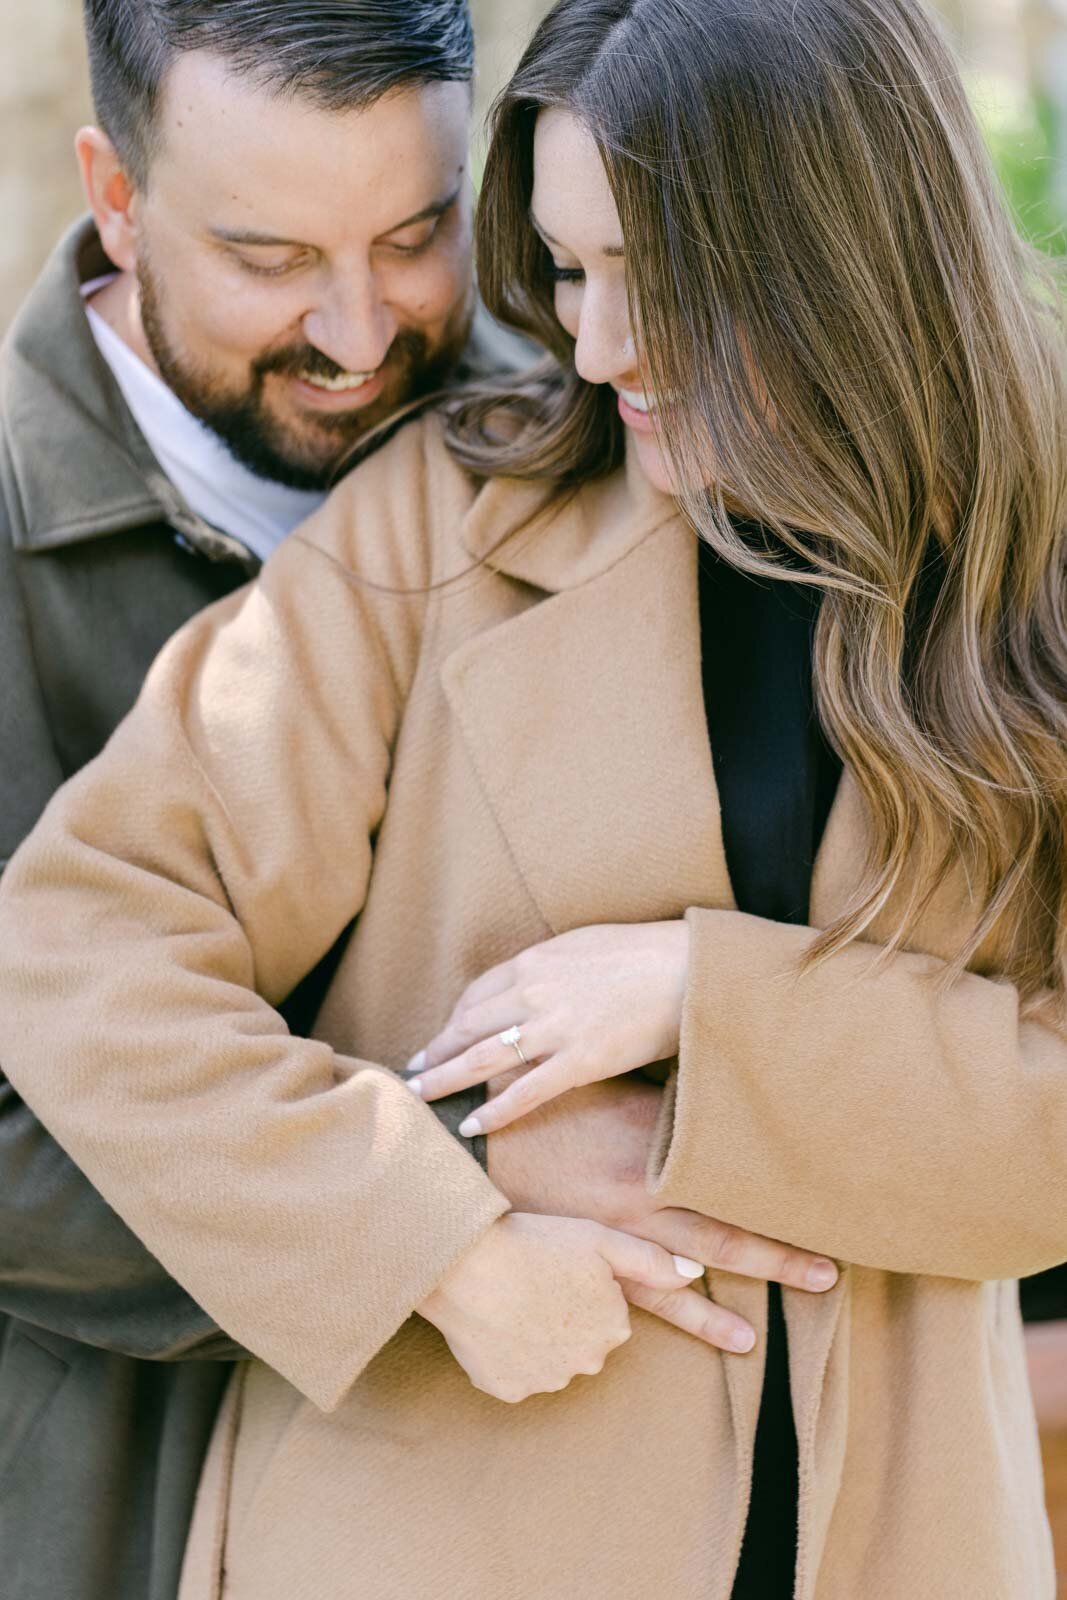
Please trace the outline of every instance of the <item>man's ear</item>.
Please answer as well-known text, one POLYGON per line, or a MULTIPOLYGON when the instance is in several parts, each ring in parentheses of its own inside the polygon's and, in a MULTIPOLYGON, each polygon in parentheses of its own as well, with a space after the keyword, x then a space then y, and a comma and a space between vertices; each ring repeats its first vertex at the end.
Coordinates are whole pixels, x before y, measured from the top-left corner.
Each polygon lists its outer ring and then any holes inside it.
POLYGON ((122 271, 134 271, 137 263, 137 246, 135 224, 137 193, 108 135, 94 125, 79 129, 75 139, 75 151, 87 200, 93 215, 106 255, 122 271))

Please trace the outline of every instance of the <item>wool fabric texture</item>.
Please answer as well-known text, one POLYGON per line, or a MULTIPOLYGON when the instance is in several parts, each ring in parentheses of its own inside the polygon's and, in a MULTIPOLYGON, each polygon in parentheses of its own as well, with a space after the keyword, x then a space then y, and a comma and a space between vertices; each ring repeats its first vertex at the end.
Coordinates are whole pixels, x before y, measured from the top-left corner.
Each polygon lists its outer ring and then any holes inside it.
MULTIPOLYGON (((1053 1600, 1054 1577, 1014 1279, 1067 1256, 1067 1034, 1023 1015, 993 942, 946 992, 934 981, 974 912, 960 871, 928 906, 916 947, 879 962, 893 906, 869 936, 802 977, 798 959, 849 898, 868 840, 856 785, 845 771, 813 873, 810 928, 737 912, 724 855, 699 672, 696 542, 673 504, 626 470, 554 505, 549 488, 473 481, 451 461, 432 418, 409 429, 344 483, 305 531, 283 544, 254 586, 196 619, 168 646, 108 749, 56 797, 0 885, 0 1056, 13 1082, 118 1211, 221 1326, 255 1354, 230 1393, 201 1488, 181 1600, 474 1600, 647 1600, 649 1593, 726 1600, 746 1513, 763 1359, 726 1356, 637 1311, 633 1336, 598 1375, 511 1408, 476 1391, 414 1305, 507 1206, 489 1177, 396 1076, 477 973, 542 938, 584 924, 686 917, 692 945, 680 1047, 648 1172, 660 1198, 837 1258, 840 1282, 822 1297, 784 1290, 799 1457, 798 1600, 1053 1600), (274 1009, 357 913, 359 917, 310 1042, 290 1037, 274 1009)), ((714 1272, 709 1292, 765 1330, 767 1286, 714 1272)))

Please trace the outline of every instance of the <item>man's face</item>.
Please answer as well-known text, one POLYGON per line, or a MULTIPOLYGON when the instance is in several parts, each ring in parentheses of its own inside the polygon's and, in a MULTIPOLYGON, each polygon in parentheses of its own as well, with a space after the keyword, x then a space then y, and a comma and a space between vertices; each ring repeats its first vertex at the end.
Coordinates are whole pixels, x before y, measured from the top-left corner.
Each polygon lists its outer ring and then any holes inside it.
POLYGON ((470 91, 461 83, 430 84, 392 94, 361 111, 327 112, 298 97, 282 97, 230 72, 220 58, 199 52, 180 56, 167 78, 160 111, 159 141, 145 190, 133 202, 141 321, 145 342, 162 375, 188 409, 214 429, 253 471, 299 487, 325 487, 353 445, 398 405, 437 386, 463 350, 472 308, 470 185, 466 174, 470 91))

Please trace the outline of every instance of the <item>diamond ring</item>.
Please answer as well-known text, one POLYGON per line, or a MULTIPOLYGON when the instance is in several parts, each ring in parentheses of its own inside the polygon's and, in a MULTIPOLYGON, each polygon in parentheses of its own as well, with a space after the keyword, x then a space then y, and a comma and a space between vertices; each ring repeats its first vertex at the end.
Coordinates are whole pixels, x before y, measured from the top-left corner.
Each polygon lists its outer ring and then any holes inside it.
POLYGON ((509 1046, 514 1049, 521 1063, 525 1066, 529 1064, 521 1047, 521 1029, 517 1026, 513 1026, 498 1035, 498 1040, 502 1045, 509 1046))

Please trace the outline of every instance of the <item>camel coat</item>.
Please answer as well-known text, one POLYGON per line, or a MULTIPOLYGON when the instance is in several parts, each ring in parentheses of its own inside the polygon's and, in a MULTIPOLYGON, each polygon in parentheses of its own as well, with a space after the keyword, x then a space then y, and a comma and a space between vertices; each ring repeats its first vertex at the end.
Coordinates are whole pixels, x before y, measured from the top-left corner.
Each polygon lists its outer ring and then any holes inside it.
MULTIPOLYGON (((202 1485, 181 1600, 727 1600, 741 1540, 762 1374, 760 1356, 727 1357, 643 1314, 601 1375, 511 1408, 476 1391, 414 1306, 507 1206, 493 1182, 395 1075, 477 973, 533 942, 578 925, 687 916, 693 941, 681 1049, 649 1175, 663 1199, 834 1256, 844 1265, 837 1288, 820 1298, 785 1290, 800 1465, 799 1600, 1052 1600, 1054 1580, 1014 1279, 1067 1257, 1067 1036, 1021 1015, 992 948, 945 994, 932 981, 971 913, 961 879, 929 909, 918 949, 873 968, 874 944, 852 947, 801 979, 795 966, 811 932, 739 914, 732 906, 701 696, 695 541, 670 502, 622 471, 553 510, 540 487, 474 483, 450 461, 433 421, 411 427, 342 486, 323 511, 272 558, 256 586, 192 621, 161 656, 134 711, 103 754, 55 799, 0 889, 0 1054, 14 1083, 129 1224, 230 1335, 257 1355, 231 1389, 202 1485), (360 920, 311 1042, 288 1037, 274 1009, 358 911, 360 920)), ((865 852, 864 815, 846 772, 815 869, 812 921, 824 926, 847 897, 865 852)), ((714 1273, 709 1291, 764 1328, 766 1287, 714 1273)))

